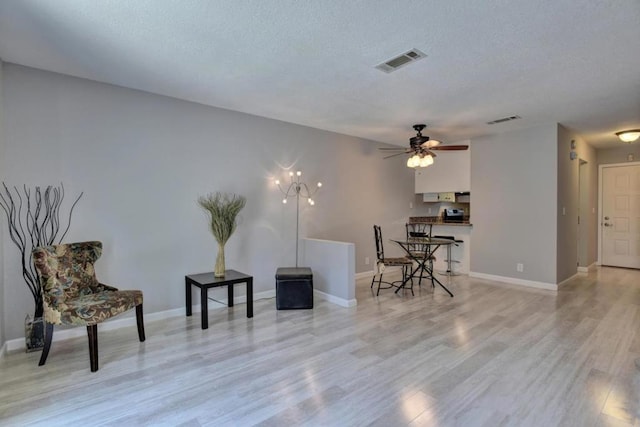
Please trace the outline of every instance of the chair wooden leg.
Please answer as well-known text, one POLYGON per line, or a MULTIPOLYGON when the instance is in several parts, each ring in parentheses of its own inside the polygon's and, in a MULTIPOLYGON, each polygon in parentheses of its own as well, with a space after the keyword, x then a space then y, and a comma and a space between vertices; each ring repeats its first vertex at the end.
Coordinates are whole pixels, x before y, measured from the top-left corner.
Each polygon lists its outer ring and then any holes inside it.
POLYGON ((89 347, 90 362, 91 372, 96 372, 98 369, 98 346, 97 329, 97 325, 95 324, 93 325, 88 325, 87 328, 89 347))
POLYGON ((49 323, 45 323, 45 328, 44 345, 39 363, 39 366, 43 366, 46 362, 51 345, 52 339, 53 329, 54 325, 49 323))
POLYGON ((136 306, 136 316, 138 333, 140 342, 144 342, 146 338, 145 337, 144 325, 143 318, 143 305, 141 304, 136 306))

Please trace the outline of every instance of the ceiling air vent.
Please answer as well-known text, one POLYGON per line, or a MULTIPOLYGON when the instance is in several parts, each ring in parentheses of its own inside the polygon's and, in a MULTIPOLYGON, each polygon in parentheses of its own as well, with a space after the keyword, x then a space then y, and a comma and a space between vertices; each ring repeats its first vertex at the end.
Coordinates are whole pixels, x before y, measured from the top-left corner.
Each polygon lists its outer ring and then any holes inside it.
POLYGON ((513 116, 502 118, 487 122, 488 125, 490 125, 502 123, 509 121, 516 120, 522 118, 519 116, 515 115, 513 116))
POLYGON ((417 49, 413 49, 409 51, 376 66, 375 68, 384 72, 389 73, 394 71, 412 62, 414 62, 427 56, 427 55, 417 49))

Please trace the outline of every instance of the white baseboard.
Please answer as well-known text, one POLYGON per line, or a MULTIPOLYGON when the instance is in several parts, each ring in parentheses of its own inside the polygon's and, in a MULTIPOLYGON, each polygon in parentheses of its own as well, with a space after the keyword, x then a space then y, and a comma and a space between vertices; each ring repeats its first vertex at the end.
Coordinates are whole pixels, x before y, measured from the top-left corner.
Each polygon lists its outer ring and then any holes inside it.
POLYGON ((373 270, 369 270, 371 271, 367 271, 358 273, 355 274, 355 278, 356 280, 358 279, 372 277, 375 273, 375 271, 373 270))
POLYGON ((579 266, 577 269, 578 272, 583 273, 587 273, 591 270, 596 268, 597 267, 597 263, 595 262, 586 267, 579 266))
POLYGON ((549 283, 533 281, 509 277, 500 276, 487 274, 483 273, 474 272, 470 272, 469 277, 491 280, 511 284, 528 287, 553 291, 558 291, 558 285, 549 283))
MULTIPOLYGON (((56 328, 53 335, 52 342, 60 341, 73 338, 86 336, 87 332, 85 327, 69 327, 65 329, 61 326, 56 328)), ((132 315, 124 317, 118 317, 99 324, 99 331, 105 331, 117 329, 124 327, 136 326, 136 318, 132 315)), ((173 317, 186 316, 186 308, 179 308, 144 314, 145 321, 153 321, 165 319, 173 317)), ((25 350, 25 337, 8 340, 3 346, 0 352, 0 358, 7 352, 17 350, 25 350)), ((275 298, 275 289, 254 294, 254 300, 275 298)), ((234 304, 241 304, 246 303, 246 295, 234 297, 234 304)), ((199 303, 192 306, 192 313, 201 313, 201 306, 199 303)), ((227 305, 227 299, 225 298, 218 301, 222 304, 227 305)), ((208 307, 213 309, 211 300, 208 307)))
MULTIPOLYGON (((129 316, 115 318, 100 324, 99 331, 107 331, 132 326, 136 326, 136 320, 135 316, 129 316)), ((86 336, 86 328, 82 327, 72 327, 61 329, 63 327, 58 327, 53 334, 53 342, 65 340, 67 339, 86 336)), ((146 314, 144 314, 145 321, 153 321, 182 316, 186 316, 186 311, 184 307, 179 308, 146 314)), ((314 290, 314 293, 318 298, 343 307, 353 307, 357 305, 356 299, 348 300, 330 295, 320 291, 314 290)), ((0 360, 8 351, 25 350, 25 337, 6 341, 0 350, 0 360)), ((275 290, 269 290, 254 294, 254 301, 262 299, 269 299, 275 297, 275 290)), ((246 295, 234 297, 234 304, 241 304, 246 303, 246 295)), ((201 304, 193 304, 192 313, 201 313, 201 304)), ((227 305, 227 298, 218 300, 220 304, 227 305)))
POLYGON ((558 288, 564 285, 571 280, 575 278, 575 277, 580 275, 579 271, 578 273, 577 271, 575 274, 566 279, 559 283, 557 284, 558 288))
POLYGON ((346 308, 353 307, 357 305, 357 300, 355 299, 348 300, 331 295, 318 290, 314 290, 314 296, 318 297, 319 299, 328 301, 329 302, 346 308))

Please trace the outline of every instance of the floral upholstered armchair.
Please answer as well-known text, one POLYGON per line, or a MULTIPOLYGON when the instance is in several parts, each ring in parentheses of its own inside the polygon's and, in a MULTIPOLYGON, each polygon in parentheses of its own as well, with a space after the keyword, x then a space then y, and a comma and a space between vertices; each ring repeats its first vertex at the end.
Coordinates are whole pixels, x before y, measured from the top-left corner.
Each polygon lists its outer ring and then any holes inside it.
POLYGON ((43 288, 44 319, 46 323, 44 348, 39 362, 40 367, 45 364, 51 344, 54 325, 82 325, 87 326, 91 372, 98 371, 97 324, 135 307, 139 339, 141 342, 145 341, 143 318, 143 293, 138 290, 121 290, 99 283, 95 274, 94 263, 102 254, 102 243, 97 241, 85 242, 38 247, 33 250, 34 264, 43 288))

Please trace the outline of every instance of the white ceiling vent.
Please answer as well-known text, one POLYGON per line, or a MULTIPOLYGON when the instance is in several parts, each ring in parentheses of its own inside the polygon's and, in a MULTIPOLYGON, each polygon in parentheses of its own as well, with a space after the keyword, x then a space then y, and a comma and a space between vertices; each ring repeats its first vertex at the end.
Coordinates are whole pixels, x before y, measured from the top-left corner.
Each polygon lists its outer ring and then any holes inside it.
POLYGON ((509 121, 516 120, 522 118, 519 116, 515 115, 513 116, 507 117, 487 122, 488 125, 490 125, 502 123, 509 121))
POLYGON ((417 49, 413 49, 409 51, 376 66, 375 68, 384 72, 389 73, 398 69, 410 63, 421 59, 427 56, 427 55, 417 49))

